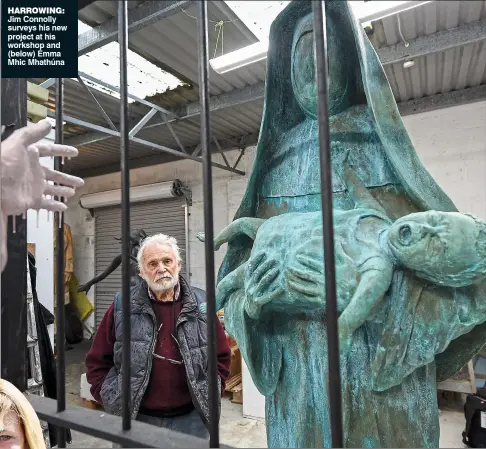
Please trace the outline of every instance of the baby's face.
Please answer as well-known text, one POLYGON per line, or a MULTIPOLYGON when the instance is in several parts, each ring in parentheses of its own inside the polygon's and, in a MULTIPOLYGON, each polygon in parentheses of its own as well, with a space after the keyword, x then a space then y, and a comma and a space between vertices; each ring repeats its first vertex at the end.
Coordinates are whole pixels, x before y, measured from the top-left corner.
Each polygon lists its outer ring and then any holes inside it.
POLYGON ((474 219, 464 214, 429 211, 407 215, 396 221, 390 229, 388 239, 389 246, 393 254, 402 265, 415 272, 419 276, 442 285, 448 285, 444 277, 459 274, 477 261, 476 242, 477 231, 474 219))

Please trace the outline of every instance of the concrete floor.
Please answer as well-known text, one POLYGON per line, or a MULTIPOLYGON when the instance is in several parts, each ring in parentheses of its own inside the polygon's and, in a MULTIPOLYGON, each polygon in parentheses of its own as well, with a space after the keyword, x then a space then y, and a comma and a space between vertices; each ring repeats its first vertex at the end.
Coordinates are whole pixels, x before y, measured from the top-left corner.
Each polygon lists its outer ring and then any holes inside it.
MULTIPOLYGON (((242 405, 234 404, 225 397, 222 402, 222 410, 220 424, 220 443, 239 448, 267 448, 265 425, 264 421, 244 418, 242 414, 242 405)), ((461 448, 465 447, 462 443, 462 433, 464 429, 465 423, 461 402, 452 397, 441 401, 441 414, 440 418, 441 428, 440 448, 461 448)), ((84 342, 79 345, 74 346, 72 350, 66 352, 66 383, 67 403, 74 405, 81 405, 79 390, 81 374, 85 372, 84 363, 84 356, 89 348, 89 342, 84 342)), ((76 432, 72 432, 73 442, 70 447, 77 448, 107 448, 112 447, 111 442, 102 440, 76 432)))
MULTIPOLYGON (((242 415, 242 406, 237 404, 233 404, 229 399, 225 398, 222 403, 222 413, 220 425, 220 439, 221 443, 238 448, 263 448, 267 447, 265 425, 264 421, 244 418, 242 415)), ((443 410, 440 417, 441 425, 441 429, 440 448, 464 448, 461 435, 465 425, 464 416, 460 411, 454 410, 443 410)), ((82 448, 110 448, 112 443, 75 432, 73 432, 73 443, 71 447, 82 448)))

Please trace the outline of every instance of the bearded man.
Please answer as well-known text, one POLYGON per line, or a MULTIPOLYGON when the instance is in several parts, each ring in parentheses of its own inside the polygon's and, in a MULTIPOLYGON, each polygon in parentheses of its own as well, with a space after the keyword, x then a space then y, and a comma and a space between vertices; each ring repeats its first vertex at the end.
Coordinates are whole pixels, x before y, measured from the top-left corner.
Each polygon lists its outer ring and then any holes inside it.
MULTIPOLYGON (((143 280, 131 288, 130 307, 131 331, 131 412, 134 419, 203 438, 208 438, 209 409, 207 341, 205 303, 205 291, 191 287, 180 274, 181 259, 176 240, 163 234, 157 234, 143 240, 138 254, 139 274, 143 280)), ((93 397, 100 402, 108 413, 121 415, 122 403, 121 373, 122 357, 122 313, 121 294, 117 293, 113 303, 107 311, 100 325, 86 358, 87 376, 93 397)), ((220 394, 224 389, 224 384, 229 374, 230 350, 223 328, 217 319, 217 343, 219 380, 221 385, 220 394)))

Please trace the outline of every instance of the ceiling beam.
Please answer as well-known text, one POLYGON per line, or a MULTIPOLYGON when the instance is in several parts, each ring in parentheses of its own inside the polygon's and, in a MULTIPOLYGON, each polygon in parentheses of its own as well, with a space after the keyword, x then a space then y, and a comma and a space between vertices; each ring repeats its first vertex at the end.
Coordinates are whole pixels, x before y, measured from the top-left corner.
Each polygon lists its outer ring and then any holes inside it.
MULTIPOLYGON (((406 101, 398 103, 399 110, 402 116, 417 113, 468 103, 485 100, 486 94, 486 85, 425 97, 419 99, 406 101)), ((248 86, 242 89, 237 89, 231 92, 218 95, 210 98, 210 109, 212 112, 239 104, 258 100, 263 98, 264 90, 264 83, 262 82, 252 86, 248 86)), ((65 143, 76 147, 86 145, 104 140, 112 137, 104 132, 95 131, 94 131, 66 139, 65 143)), ((197 102, 190 103, 180 112, 184 114, 181 118, 169 120, 169 123, 197 116, 200 112, 199 103, 197 102)), ((144 130, 166 125, 164 120, 157 117, 156 120, 144 126, 144 130)))
MULTIPOLYGON (((254 85, 248 86, 241 89, 236 89, 230 92, 210 97, 210 111, 212 112, 236 105, 258 100, 263 98, 264 94, 265 83, 261 82, 254 85)), ((111 137, 103 132, 93 131, 66 139, 65 144, 77 147, 101 141, 111 137)), ((188 104, 178 112, 182 116, 177 119, 172 119, 168 121, 170 123, 195 117, 200 114, 200 109, 199 102, 195 101, 188 104)), ((155 121, 144 126, 143 130, 166 125, 166 121, 158 116, 155 121)))
POLYGON ((393 64, 399 62, 433 53, 445 51, 457 47, 481 41, 486 39, 486 21, 481 21, 468 24, 452 29, 438 32, 434 34, 424 36, 408 41, 408 46, 402 42, 395 45, 378 49, 377 53, 383 65, 393 64))
MULTIPOLYGON (((403 43, 388 47, 382 48, 377 51, 381 61, 384 65, 390 64, 421 56, 480 41, 486 38, 486 22, 476 22, 453 29, 439 32, 432 35, 425 36, 409 41, 408 47, 403 43)), ((436 108, 452 106, 454 102, 482 100, 481 89, 472 88, 463 90, 400 103, 399 105, 402 115, 406 115, 433 109, 433 104, 437 104, 436 108)), ((210 110, 215 111, 264 98, 264 81, 259 83, 216 96, 210 97, 210 110)), ((81 146, 105 140, 111 136, 101 132, 95 131, 67 139, 66 143, 75 146, 81 146)), ((199 102, 195 101, 177 110, 180 116, 179 120, 183 120, 198 116, 200 112, 199 102)), ((144 130, 166 125, 164 120, 157 118, 146 125, 144 130)), ((142 6, 130 12, 131 14, 149 6, 142 6)), ((154 3, 182 3, 180 2, 151 2, 152 8, 154 3)), ((169 123, 177 120, 173 119, 169 123)))
MULTIPOLYGON (((404 42, 391 46, 381 48, 376 50, 382 64, 385 65, 396 63, 408 59, 442 51, 480 41, 486 39, 486 21, 480 21, 471 23, 455 28, 420 37, 409 41, 405 43, 404 42)), ((232 55, 231 60, 242 61, 235 70, 240 67, 245 67, 257 62, 261 64, 266 60, 267 54, 266 43, 260 42, 261 45, 253 44, 222 56, 211 59, 211 64, 218 73, 225 73, 230 70, 228 66, 228 58, 232 55), (247 49, 254 45, 258 46, 252 51, 247 49), (249 52, 253 56, 248 56, 249 52)), ((370 38, 373 42, 373 29, 366 33, 370 35, 370 38)), ((374 26, 381 26, 381 22, 377 21, 374 26)), ((430 2, 417 2, 421 4, 430 2)))
POLYGON ((398 107, 401 115, 403 116, 421 113, 444 108, 462 105, 472 103, 479 101, 486 101, 486 85, 480 85, 482 86, 473 87, 455 91, 423 97, 423 98, 406 101, 398 103, 398 107))
POLYGON ((88 6, 96 0, 77 0, 78 7, 78 11, 88 6))
MULTIPOLYGON (((194 1, 180 0, 162 0, 158 1, 148 1, 143 3, 138 7, 128 12, 128 32, 131 33, 151 25, 161 20, 181 12, 181 8, 187 8, 191 6, 194 1)), ((108 20, 102 24, 78 36, 78 57, 97 49, 109 43, 116 41, 118 32, 117 17, 108 20)))
MULTIPOLYGON (((256 84, 245 86, 244 88, 238 89, 212 97, 210 99, 210 110, 215 111, 243 104, 260 99, 264 97, 265 85, 264 81, 256 84)), ((189 118, 200 114, 201 108, 198 100, 185 105, 179 112, 179 116, 189 118)))
MULTIPOLYGON (((421 98, 422 99, 411 100, 398 103, 398 107, 401 115, 404 116, 455 106, 481 101, 486 101, 486 85, 474 87, 465 89, 421 98)), ((168 154, 154 154, 156 155, 146 156, 130 160, 130 168, 133 169, 178 160, 178 158, 168 154)), ((219 142, 225 152, 237 148, 244 148, 256 144, 258 139, 257 134, 251 134, 242 138, 224 139, 220 139, 219 142)), ((72 173, 83 178, 96 176, 119 171, 119 163, 104 166, 77 170, 73 168, 72 173)), ((195 147, 186 149, 191 154, 195 147)), ((213 152, 217 151, 215 144, 212 148, 213 152)), ((113 136, 107 135, 108 138, 113 136)))
MULTIPOLYGON (((129 164, 130 170, 160 164, 176 161, 181 159, 170 154, 164 154, 160 153, 148 156, 144 156, 136 158, 130 159, 129 164)), ((77 169, 74 167, 70 171, 73 175, 78 176, 84 179, 90 177, 100 176, 111 173, 115 173, 120 171, 120 165, 118 161, 117 163, 89 168, 77 169)), ((223 151, 225 152, 237 149, 245 148, 256 144, 258 140, 258 134, 250 134, 239 138, 227 139, 219 139, 218 141, 223 151)), ((215 144, 211 143, 211 151, 216 154, 218 150, 215 144)), ((190 154, 195 148, 196 148, 195 146, 187 149, 190 154)))

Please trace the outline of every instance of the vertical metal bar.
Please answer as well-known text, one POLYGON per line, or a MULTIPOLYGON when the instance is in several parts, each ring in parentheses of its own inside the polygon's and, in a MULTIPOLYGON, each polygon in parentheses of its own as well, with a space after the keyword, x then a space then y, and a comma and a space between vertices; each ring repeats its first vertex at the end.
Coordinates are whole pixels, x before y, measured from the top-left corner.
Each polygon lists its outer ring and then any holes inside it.
POLYGON ((213 207, 212 182, 211 152, 210 147, 211 138, 210 133, 209 84, 208 34, 207 0, 200 0, 198 4, 198 13, 199 77, 199 83, 201 114, 200 120, 201 126, 201 140, 203 163, 203 187, 204 209, 205 250, 206 289, 207 311, 208 369, 209 386, 210 448, 219 448, 219 413, 216 341, 216 315, 215 292, 214 250, 213 207))
POLYGON ((332 447, 343 448, 340 366, 338 331, 338 316, 337 312, 333 225, 331 164, 328 97, 327 35, 326 37, 325 1, 318 0, 312 2, 315 51, 316 74, 318 93, 318 120, 320 155, 321 191, 321 202, 323 221, 323 236, 325 275, 326 314, 327 320, 329 393, 332 447))
MULTIPOLYGON (((57 411, 60 412, 64 411, 66 406, 65 395, 65 310, 64 287, 64 213, 56 213, 56 275, 56 338, 57 370, 56 374, 57 388, 57 411)), ((55 141, 59 144, 63 144, 63 120, 64 82, 62 78, 57 78, 55 84, 56 84, 55 135, 55 141)), ((58 427, 58 448, 66 448, 66 429, 58 427)), ((63 165, 62 157, 55 157, 54 162, 54 166, 55 170, 62 171, 63 165)))
MULTIPOLYGON (((7 218, 6 229, 0 230, 2 239, 7 245, 7 263, 1 275, 1 310, 0 319, 1 323, 0 346, 2 355, 0 377, 12 383, 21 391, 25 391, 27 387, 28 370, 27 357, 27 275, 26 271, 27 249, 27 223, 21 216, 17 216, 14 221, 11 217, 7 218)), ((1 125, 6 126, 5 130, 1 137, 2 141, 9 137, 14 131, 27 125, 27 84, 26 79, 13 78, 5 79, 1 80, 1 125)))
POLYGON ((185 264, 187 281, 188 281, 190 285, 190 278, 191 274, 190 269, 190 252, 189 229, 189 205, 187 199, 186 202, 184 206, 185 212, 185 231, 186 249, 186 253, 185 264))
POLYGON ((127 19, 127 1, 118 2, 118 39, 120 51, 120 115, 121 187, 122 199, 121 203, 122 227, 122 290, 123 338, 122 363, 122 400, 123 430, 129 430, 131 426, 131 412, 130 408, 131 396, 130 376, 131 332, 129 311, 130 299, 130 286, 129 282, 130 274, 129 240, 130 226, 130 202, 129 157, 129 129, 127 79, 128 26, 127 19))

